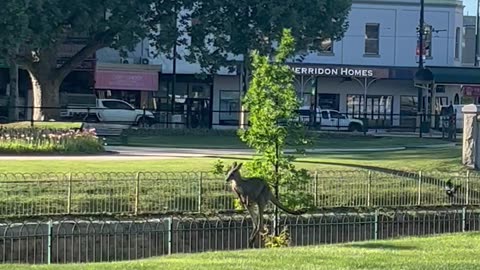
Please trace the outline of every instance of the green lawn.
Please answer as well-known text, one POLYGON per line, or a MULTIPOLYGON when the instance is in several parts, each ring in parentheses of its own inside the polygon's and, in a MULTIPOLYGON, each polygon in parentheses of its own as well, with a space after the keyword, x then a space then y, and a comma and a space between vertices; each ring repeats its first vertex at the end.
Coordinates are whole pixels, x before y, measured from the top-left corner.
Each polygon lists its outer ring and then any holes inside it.
MULTIPOLYGON (((463 170, 461 163, 461 147, 442 149, 414 149, 401 151, 387 152, 359 153, 322 154, 299 156, 297 164, 301 168, 314 169, 342 170, 347 166, 355 167, 362 166, 371 166, 380 168, 395 169, 410 171, 434 171, 455 172, 463 170)), ((223 158, 225 163, 247 159, 249 157, 239 157, 225 156, 227 157, 193 158, 134 161, 136 160, 92 161, 71 160, 53 161, 31 161, 27 160, 17 161, 0 161, 0 172, 5 173, 48 173, 87 172, 127 172, 150 171, 169 171, 173 172, 192 171, 210 171, 215 161, 223 158)))
MULTIPOLYGON (((249 157, 216 157, 214 158, 193 158, 162 160, 127 161, 7 161, 0 163, 0 170, 5 173, 44 173, 39 176, 9 176, 0 183, 0 215, 18 215, 61 214, 67 212, 67 205, 71 206, 71 213, 77 214, 88 213, 130 213, 134 210, 136 183, 138 178, 139 195, 138 208, 139 213, 180 212, 196 212, 200 206, 203 211, 233 210, 233 193, 226 189, 222 177, 209 174, 202 174, 202 189, 199 188, 200 178, 199 171, 212 171, 214 162, 221 158, 227 166, 235 160, 242 161, 249 157), (73 173, 71 187, 71 204, 67 204, 68 192, 68 172, 73 173), (198 194, 201 189, 202 193, 200 200, 198 194), (137 179, 136 172, 142 172, 137 179), (113 174, 95 174, 109 172, 113 174), (171 175, 164 172, 176 172, 171 175)), ((444 181, 454 172, 462 170, 459 159, 460 149, 418 149, 413 150, 382 153, 328 154, 303 157, 298 160, 297 166, 318 172, 317 182, 306 185, 300 189, 313 197, 313 202, 320 207, 364 207, 368 205, 385 207, 412 206, 417 204, 418 194, 417 178, 409 177, 389 170, 423 171, 425 176, 435 176, 444 181), (366 167, 373 171, 370 181, 366 171, 361 169, 366 167)), ((424 182, 421 187, 421 206, 447 205, 451 203, 443 190, 443 183, 424 182)), ((472 192, 480 191, 480 182, 472 176, 469 187, 472 192)), ((458 184, 465 185, 465 176, 453 179, 458 184)), ((480 197, 471 195, 469 203, 479 203, 480 197)), ((459 196, 457 203, 461 203, 465 196, 459 196)))
MULTIPOLYGON (((444 144, 449 142, 440 139, 422 138, 408 138, 386 137, 381 137, 341 134, 343 135, 327 134, 323 134, 314 139, 314 144, 308 148, 328 148, 353 149, 364 148, 384 148, 426 145, 444 144)), ((128 146, 164 147, 204 148, 248 148, 237 136, 219 136, 211 135, 207 136, 183 135, 180 136, 162 135, 157 136, 133 137, 128 137, 128 146)), ((109 140, 108 143, 114 145, 121 144, 118 140, 109 140)))
POLYGON ((283 269, 287 270, 296 269, 324 269, 328 270, 339 269, 394 269, 437 270, 441 269, 458 270, 480 269, 480 259, 478 255, 480 248, 480 233, 467 233, 425 238, 409 238, 392 241, 367 242, 327 246, 290 248, 284 249, 250 250, 230 252, 219 252, 190 255, 178 255, 132 262, 103 263, 99 264, 38 266, 2 265, 0 269, 87 269, 95 270, 100 269, 133 269, 137 270, 156 269, 205 269, 212 270, 243 269, 276 270, 283 269))

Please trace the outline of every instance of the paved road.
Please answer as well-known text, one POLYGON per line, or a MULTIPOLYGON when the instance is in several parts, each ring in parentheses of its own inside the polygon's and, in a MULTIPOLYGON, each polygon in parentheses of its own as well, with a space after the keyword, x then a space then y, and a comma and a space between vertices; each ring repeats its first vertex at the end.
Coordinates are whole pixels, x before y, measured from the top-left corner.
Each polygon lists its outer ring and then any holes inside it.
MULTIPOLYGON (((0 160, 87 160, 91 161, 114 160, 150 160, 167 159, 184 158, 188 157, 195 158, 221 156, 228 156, 232 155, 239 156, 248 156, 254 153, 252 150, 246 149, 217 149, 169 148, 134 147, 114 146, 107 146, 106 148, 110 153, 99 155, 67 156, 44 156, 40 155, 32 156, 0 156, 0 160)), ((310 149, 306 152, 315 153, 328 153, 361 152, 384 152, 405 150, 407 147, 393 147, 391 148, 375 148, 353 149, 310 149)), ((441 145, 423 146, 426 147, 451 147, 455 144, 443 144, 441 145)), ((287 151, 285 152, 292 152, 293 150, 287 151)))

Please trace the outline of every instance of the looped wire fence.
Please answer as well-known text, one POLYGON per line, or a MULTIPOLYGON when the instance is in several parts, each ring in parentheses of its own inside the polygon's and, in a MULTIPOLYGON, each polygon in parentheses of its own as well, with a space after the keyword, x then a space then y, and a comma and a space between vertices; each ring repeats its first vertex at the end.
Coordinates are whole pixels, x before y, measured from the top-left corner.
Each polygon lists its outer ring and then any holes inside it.
MULTIPOLYGON (((249 216, 233 215, 231 216, 208 216, 178 217, 174 216, 128 220, 114 219, 87 220, 83 219, 65 219, 42 221, 27 221, 19 223, 0 223, 0 263, 21 263, 36 264, 102 262, 133 260, 172 254, 245 249, 252 226, 249 216)), ((413 211, 379 211, 360 213, 329 213, 298 216, 281 216, 280 225, 288 229, 291 246, 300 246, 343 243, 372 240, 389 239, 408 236, 422 236, 480 230, 480 210, 464 208, 446 209, 434 211, 417 210, 413 211)), ((272 230, 272 219, 269 215, 266 220, 267 229, 272 230)), ((259 248, 264 246, 259 240, 259 248)))
MULTIPOLYGON (((208 172, 139 172, 135 173, 80 173, 58 174, 0 174, 0 217, 24 217, 52 215, 134 215, 180 213, 188 214, 197 213, 222 213, 234 211, 234 195, 222 177, 208 172)), ((480 178, 477 174, 467 173, 443 174, 431 172, 405 173, 392 173, 357 170, 355 171, 311 171, 312 181, 300 187, 298 191, 311 195, 311 204, 318 208, 398 207, 463 205, 468 206, 480 205, 480 178), (448 179, 460 187, 455 197, 446 196, 444 187, 448 179)))

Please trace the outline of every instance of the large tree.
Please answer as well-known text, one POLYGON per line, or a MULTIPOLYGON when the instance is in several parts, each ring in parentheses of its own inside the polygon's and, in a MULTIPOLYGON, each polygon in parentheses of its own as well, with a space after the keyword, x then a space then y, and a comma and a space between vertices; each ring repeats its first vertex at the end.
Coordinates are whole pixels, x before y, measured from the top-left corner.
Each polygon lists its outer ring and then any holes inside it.
POLYGON ((28 71, 32 80, 34 105, 34 120, 58 118, 58 110, 48 109, 59 105, 59 88, 65 77, 88 57, 92 56, 97 50, 107 47, 125 50, 131 49, 141 40, 149 35, 152 29, 156 29, 162 18, 161 14, 172 12, 174 6, 181 5, 180 0, 50 0, 2 0, 0 7, 0 57, 7 59, 9 62, 17 64, 28 71), (59 53, 63 44, 71 37, 80 37, 85 38, 85 45, 68 60, 63 63, 58 64, 59 53))
MULTIPOLYGON (((275 54, 275 48, 284 28, 290 29, 296 44, 295 52, 301 57, 310 51, 318 51, 320 43, 328 39, 334 41, 342 38, 348 26, 347 18, 351 7, 351 0, 231 0, 205 0, 196 2, 191 12, 192 24, 188 29, 191 39, 188 49, 187 61, 200 63, 203 69, 210 73, 214 73, 222 67, 237 68, 237 72, 243 75, 243 92, 248 88, 251 66, 248 55, 253 51, 258 51, 259 54, 269 56, 271 60, 275 54), (240 66, 234 58, 242 60, 240 66)), ((240 121, 242 129, 246 123, 243 112, 240 121)))
POLYGON ((188 48, 190 53, 187 58, 193 62, 199 62, 203 68, 210 70, 217 70, 221 67, 235 66, 236 62, 232 61, 233 57, 240 56, 247 62, 252 51, 257 51, 262 55, 273 57, 275 52, 273 48, 281 37, 283 29, 289 28, 296 42, 295 52, 305 53, 309 51, 315 51, 319 49, 319 43, 327 39, 338 40, 342 38, 348 26, 347 18, 351 7, 351 0, 251 0, 205 0, 196 2, 191 12, 192 23, 188 30, 192 38, 188 48))

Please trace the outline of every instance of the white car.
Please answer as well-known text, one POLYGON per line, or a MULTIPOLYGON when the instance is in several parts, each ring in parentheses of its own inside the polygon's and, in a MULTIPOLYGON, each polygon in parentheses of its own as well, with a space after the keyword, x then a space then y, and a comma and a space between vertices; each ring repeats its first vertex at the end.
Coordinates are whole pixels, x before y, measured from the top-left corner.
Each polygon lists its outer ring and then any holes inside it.
MULTIPOLYGON (((320 125, 320 130, 328 130, 351 131, 363 131, 364 127, 363 122, 357 119, 349 119, 346 115, 342 114, 336 110, 322 109, 317 107, 316 112, 316 123, 320 125)), ((306 123, 310 123, 310 116, 311 114, 309 106, 304 106, 300 108, 299 114, 300 116, 300 121, 306 123)))
POLYGON ((154 123, 155 117, 151 111, 139 109, 135 109, 132 105, 122 100, 114 99, 96 99, 96 106, 89 108, 74 107, 68 108, 62 112, 62 116, 65 117, 81 116, 86 122, 101 122, 113 124, 123 124, 145 126, 149 126, 154 123))

